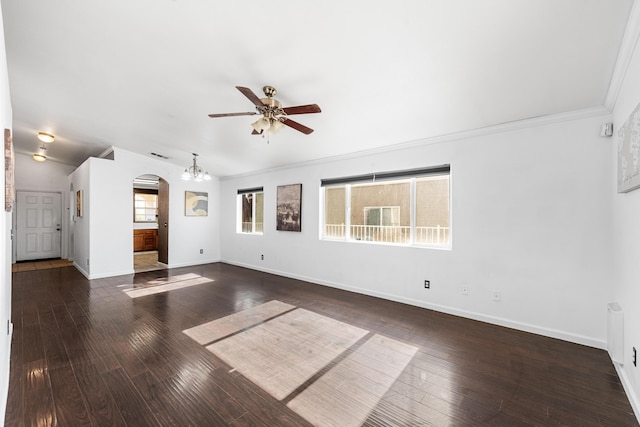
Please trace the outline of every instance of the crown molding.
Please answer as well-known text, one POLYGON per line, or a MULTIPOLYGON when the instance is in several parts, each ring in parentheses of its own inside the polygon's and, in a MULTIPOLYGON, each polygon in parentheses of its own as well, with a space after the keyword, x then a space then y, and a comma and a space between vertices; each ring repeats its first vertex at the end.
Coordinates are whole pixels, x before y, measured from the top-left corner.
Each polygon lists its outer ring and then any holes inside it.
POLYGON ((640 0, 634 0, 620 47, 609 88, 604 103, 604 107, 609 111, 613 111, 624 81, 627 75, 629 65, 637 46, 640 35, 640 0))
POLYGON ((395 144, 339 155, 290 164, 271 168, 220 177, 220 181, 224 181, 270 173, 296 168, 315 165, 344 160, 408 149, 417 147, 482 136, 536 127, 594 117, 604 116, 608 119, 611 117, 611 112, 602 106, 536 117, 482 127, 471 130, 441 135, 395 144))

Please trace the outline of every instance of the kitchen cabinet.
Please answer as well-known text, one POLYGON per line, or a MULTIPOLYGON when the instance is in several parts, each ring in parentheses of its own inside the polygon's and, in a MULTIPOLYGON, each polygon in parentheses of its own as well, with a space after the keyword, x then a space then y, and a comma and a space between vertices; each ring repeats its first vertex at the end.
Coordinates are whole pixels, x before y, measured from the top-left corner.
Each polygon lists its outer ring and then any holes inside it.
POLYGON ((157 238, 157 229, 134 229, 134 251, 152 251, 158 249, 157 238))

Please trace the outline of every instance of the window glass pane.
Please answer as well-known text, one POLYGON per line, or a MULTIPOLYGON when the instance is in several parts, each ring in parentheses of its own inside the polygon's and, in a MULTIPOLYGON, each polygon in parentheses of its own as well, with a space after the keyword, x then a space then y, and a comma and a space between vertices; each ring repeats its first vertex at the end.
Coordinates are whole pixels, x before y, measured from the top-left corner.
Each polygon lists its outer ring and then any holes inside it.
POLYGON ((352 185, 351 190, 351 219, 350 231, 351 239, 356 240, 405 244, 410 241, 410 231, 411 211, 410 206, 411 184, 409 180, 403 180, 374 184, 352 185))
POLYGON ((241 212, 240 219, 241 223, 239 229, 241 233, 263 233, 263 217, 264 213, 263 204, 264 197, 262 192, 257 193, 249 193, 239 194, 241 206, 241 212))
POLYGON ((255 210, 256 212, 255 217, 256 215, 255 222, 255 232, 259 233, 263 233, 263 217, 264 213, 263 208, 263 201, 264 197, 263 193, 256 193, 256 206, 255 210))
POLYGON ((450 226, 449 222, 450 218, 449 175, 421 178, 416 180, 416 231, 415 242, 420 244, 441 245, 450 245, 450 226))
POLYGON ((325 187, 325 237, 334 238, 344 238, 346 229, 345 222, 346 218, 345 197, 345 186, 340 186, 336 187, 325 187))
POLYGON ((252 223, 253 225, 253 193, 239 195, 242 197, 242 229, 241 227, 243 233, 251 233, 253 230, 252 223))
POLYGON ((324 213, 323 237, 404 245, 451 246, 450 201, 450 183, 449 166, 445 165, 435 173, 428 175, 421 174, 411 175, 409 172, 389 180, 376 180, 373 174, 370 182, 364 182, 360 175, 341 179, 332 184, 327 180, 321 180, 325 200, 324 213))
POLYGON ((158 198, 157 194, 138 193, 134 193, 134 222, 157 222, 157 212, 158 198))

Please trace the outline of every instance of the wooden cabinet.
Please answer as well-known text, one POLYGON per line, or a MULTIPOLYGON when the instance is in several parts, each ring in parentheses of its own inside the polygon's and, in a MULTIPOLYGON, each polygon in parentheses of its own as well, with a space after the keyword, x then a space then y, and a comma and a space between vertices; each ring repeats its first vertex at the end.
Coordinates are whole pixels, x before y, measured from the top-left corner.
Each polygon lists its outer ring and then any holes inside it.
POLYGON ((157 229, 135 229, 134 232, 134 251, 150 251, 158 249, 157 240, 157 229))

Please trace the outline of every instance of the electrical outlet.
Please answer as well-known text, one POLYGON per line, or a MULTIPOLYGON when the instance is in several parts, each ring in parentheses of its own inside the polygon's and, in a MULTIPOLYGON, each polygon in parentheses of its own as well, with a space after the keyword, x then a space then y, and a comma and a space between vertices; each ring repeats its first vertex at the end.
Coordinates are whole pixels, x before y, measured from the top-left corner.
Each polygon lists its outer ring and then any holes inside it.
POLYGON ((203 254, 203 249, 200 249, 200 254, 203 254))
POLYGON ((500 291, 496 290, 494 290, 492 294, 492 300, 495 301, 499 301, 501 300, 501 296, 500 291))
POLYGON ((430 289, 430 280, 425 280, 424 283, 424 288, 426 289, 430 289))
POLYGON ((463 295, 468 295, 468 286, 464 285, 466 286, 462 286, 462 290, 461 291, 463 295))
POLYGON ((264 256, 263 253, 261 256, 261 260, 264 260, 264 256))
POLYGON ((635 347, 633 347, 633 351, 632 360, 634 367, 637 367, 637 352, 635 347))

